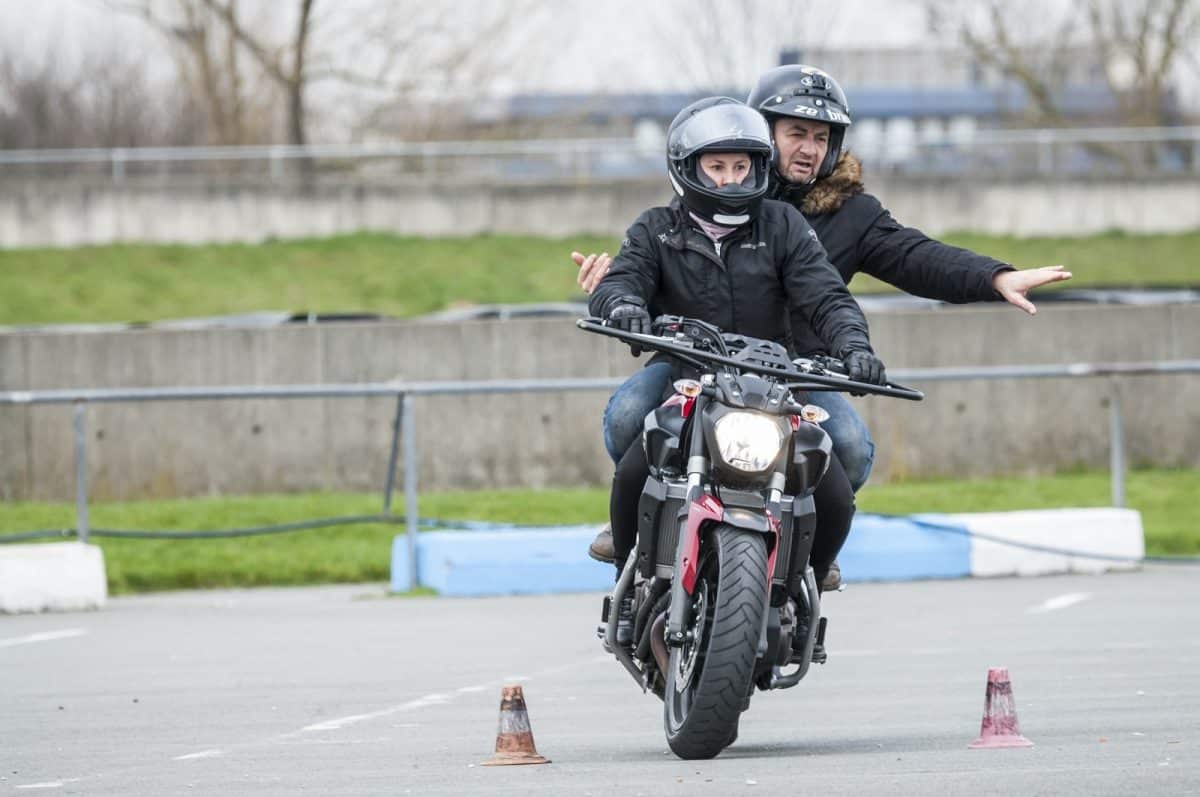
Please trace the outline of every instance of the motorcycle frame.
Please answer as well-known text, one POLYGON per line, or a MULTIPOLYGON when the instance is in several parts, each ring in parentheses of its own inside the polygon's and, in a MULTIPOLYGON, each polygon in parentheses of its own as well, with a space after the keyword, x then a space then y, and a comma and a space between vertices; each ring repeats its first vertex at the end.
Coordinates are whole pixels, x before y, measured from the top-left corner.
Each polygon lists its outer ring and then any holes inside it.
MULTIPOLYGON (((769 553, 762 600, 767 604, 759 637, 758 658, 769 653, 767 634, 772 611, 770 597, 781 538, 782 498, 791 459, 784 456, 764 489, 766 497, 760 522, 752 522, 752 513, 729 514, 721 501, 705 489, 711 474, 711 463, 706 450, 706 435, 699 424, 703 423, 704 411, 712 399, 710 390, 692 398, 691 405, 672 397, 694 424, 689 434, 686 464, 687 493, 677 516, 678 531, 665 637, 668 647, 686 644, 685 628, 691 623, 690 610, 699 568, 699 557, 703 532, 715 523, 722 523, 768 536, 769 553)), ((710 374, 718 364, 770 378, 790 389, 813 391, 856 391, 917 401, 923 399, 921 392, 898 385, 879 386, 850 381, 846 377, 764 365, 695 348, 659 337, 616 330, 590 318, 577 321, 578 328, 621 339, 633 345, 665 352, 710 374)), ((819 631, 821 598, 812 567, 806 564, 802 585, 804 606, 797 606, 797 611, 806 608, 806 636, 797 669, 787 674, 780 665, 773 665, 769 689, 786 688, 796 685, 808 672, 819 631)), ((637 570, 637 546, 629 554, 612 593, 612 601, 605 629, 605 645, 646 690, 650 670, 641 668, 629 651, 616 643, 618 619, 617 605, 632 586, 637 570)), ((810 484, 800 494, 812 493, 810 484)))

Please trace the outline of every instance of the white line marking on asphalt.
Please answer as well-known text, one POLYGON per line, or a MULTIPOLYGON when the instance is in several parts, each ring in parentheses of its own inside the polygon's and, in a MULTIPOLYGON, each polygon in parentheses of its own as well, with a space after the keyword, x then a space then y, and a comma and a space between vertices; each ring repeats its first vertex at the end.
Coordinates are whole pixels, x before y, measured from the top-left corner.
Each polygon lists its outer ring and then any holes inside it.
POLYGON ((577 661, 538 671, 532 676, 518 675, 508 676, 499 682, 493 681, 485 684, 460 687, 453 693, 435 693, 404 703, 388 707, 377 711, 343 717, 312 724, 295 731, 282 734, 273 738, 276 742, 294 738, 305 733, 338 730, 362 722, 426 707, 450 703, 460 694, 484 691, 506 683, 532 681, 536 677, 544 677, 577 669, 583 662, 577 661))
POLYGON ((79 628, 36 633, 20 637, 16 637, 0 640, 0 648, 75 637, 85 635, 87 630, 79 628))
POLYGON ((1065 608, 1087 600, 1091 598, 1091 593, 1068 593, 1051 598, 1039 605, 1028 609, 1026 613, 1033 614, 1044 613, 1065 608))
POLYGON ((179 761, 200 759, 216 757, 222 755, 222 751, 214 749, 187 754, 175 757, 173 760, 179 761))
POLYGON ((74 783, 83 779, 81 778, 71 778, 67 779, 53 781, 20 785, 15 786, 16 789, 42 789, 59 788, 69 783, 74 783))
POLYGON ((417 699, 369 713, 344 717, 310 725, 303 727, 302 731, 307 732, 337 730, 364 721, 384 717, 393 714, 422 708, 427 706, 445 704, 454 699, 453 695, 441 693, 435 693, 417 699))

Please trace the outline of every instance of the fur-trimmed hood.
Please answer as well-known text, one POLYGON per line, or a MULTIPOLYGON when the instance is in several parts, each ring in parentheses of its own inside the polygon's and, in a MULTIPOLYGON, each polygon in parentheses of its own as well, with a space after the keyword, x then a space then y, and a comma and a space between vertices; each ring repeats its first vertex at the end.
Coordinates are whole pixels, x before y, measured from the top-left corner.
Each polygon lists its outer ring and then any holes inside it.
POLYGON ((806 215, 818 215, 836 211, 851 197, 864 191, 861 161, 847 151, 842 154, 829 176, 815 182, 805 196, 800 209, 806 215))

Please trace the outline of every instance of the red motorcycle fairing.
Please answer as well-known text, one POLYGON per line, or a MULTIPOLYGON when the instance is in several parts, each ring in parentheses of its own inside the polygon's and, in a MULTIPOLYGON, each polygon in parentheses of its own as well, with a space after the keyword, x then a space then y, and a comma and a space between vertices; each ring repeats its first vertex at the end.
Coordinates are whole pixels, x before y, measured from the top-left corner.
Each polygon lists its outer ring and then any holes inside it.
MULTIPOLYGON (((721 501, 705 493, 689 505, 682 543, 683 549, 681 583, 687 594, 692 595, 698 574, 698 561, 700 542, 700 531, 706 522, 728 522, 732 525, 743 528, 753 527, 737 517, 739 510, 735 510, 731 515, 727 513, 721 501)), ((779 547, 781 528, 780 520, 771 513, 766 512, 767 526, 752 529, 761 532, 769 531, 773 536, 768 557, 767 571, 764 575, 766 585, 769 590, 779 547)))
POLYGON ((771 530, 774 536, 774 544, 770 546, 768 557, 766 582, 769 593, 773 576, 776 571, 776 558, 780 547, 781 535, 781 520, 768 511, 767 516, 771 530))
POLYGON ((708 494, 703 494, 689 505, 687 519, 684 531, 685 536, 681 543, 683 549, 681 583, 687 594, 692 595, 698 574, 698 560, 701 526, 706 522, 720 522, 724 516, 724 508, 720 501, 708 494))

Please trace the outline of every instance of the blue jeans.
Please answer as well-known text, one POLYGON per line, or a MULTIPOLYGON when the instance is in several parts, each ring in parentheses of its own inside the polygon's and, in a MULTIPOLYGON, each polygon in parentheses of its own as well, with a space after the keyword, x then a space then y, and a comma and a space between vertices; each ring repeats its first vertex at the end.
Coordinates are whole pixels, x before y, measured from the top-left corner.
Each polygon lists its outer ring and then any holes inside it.
POLYGON ((831 437, 834 452, 840 461, 855 493, 866 483, 872 467, 875 447, 865 423, 844 395, 836 392, 814 392, 808 394, 807 403, 819 406, 830 414, 830 418, 820 425, 831 437))
POLYGON ((639 437, 643 430, 645 416, 662 403, 666 390, 671 383, 672 367, 670 363, 663 361, 644 367, 627 379, 612 395, 606 407, 603 417, 603 433, 605 446, 614 463, 619 463, 623 455, 639 437))

